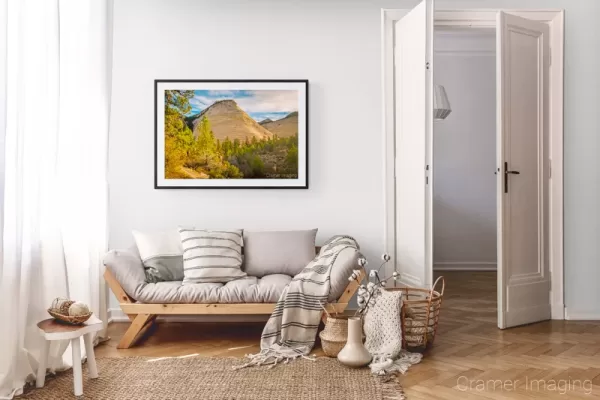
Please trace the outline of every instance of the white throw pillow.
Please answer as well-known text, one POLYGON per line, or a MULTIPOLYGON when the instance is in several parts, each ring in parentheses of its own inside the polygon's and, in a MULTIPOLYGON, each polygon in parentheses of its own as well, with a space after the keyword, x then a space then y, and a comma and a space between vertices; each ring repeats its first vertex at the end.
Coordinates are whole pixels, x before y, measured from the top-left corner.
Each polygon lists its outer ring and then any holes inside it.
POLYGON ((242 230, 208 230, 180 227, 179 231, 183 253, 183 263, 184 277, 183 284, 227 282, 247 276, 241 269, 242 261, 242 230))
POLYGON ((147 233, 133 230, 132 233, 145 269, 146 275, 146 281, 150 282, 173 281, 179 281, 183 280, 183 252, 178 231, 175 229, 168 231, 147 233))

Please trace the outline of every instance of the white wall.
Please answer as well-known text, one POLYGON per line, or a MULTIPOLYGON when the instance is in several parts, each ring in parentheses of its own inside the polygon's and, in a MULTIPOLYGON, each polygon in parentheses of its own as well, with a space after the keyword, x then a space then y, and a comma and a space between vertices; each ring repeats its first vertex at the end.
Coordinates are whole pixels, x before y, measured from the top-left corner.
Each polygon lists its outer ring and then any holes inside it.
POLYGON ((496 269, 496 178, 494 174, 496 153, 496 116, 495 35, 493 30, 471 30, 444 30, 436 32, 435 43, 434 80, 445 87, 452 107, 452 112, 445 120, 434 122, 434 201, 433 205, 434 247, 434 269, 496 269))
POLYGON ((184 224, 201 226, 255 229, 280 229, 319 228, 317 241, 322 242, 334 234, 350 234, 358 240, 367 256, 376 262, 384 248, 384 233, 380 75, 380 7, 393 7, 397 1, 346 1, 342 10, 337 3, 279 1, 117 0, 115 6, 113 99, 110 147, 110 248, 126 247, 132 243, 130 230, 157 230, 184 224), (308 190, 154 190, 153 185, 154 124, 153 79, 310 79, 309 113, 310 179, 308 190))
MULTIPOLYGON (((270 229, 320 226, 319 240, 338 232, 354 234, 372 259, 383 249, 383 199, 380 77, 380 8, 411 8, 418 0, 304 0, 115 0, 113 94, 110 146, 110 246, 119 247, 131 244, 130 229, 158 229, 181 223, 270 229), (158 191, 153 189, 153 81, 158 78, 306 78, 311 80, 310 105, 310 189, 305 191, 265 190, 231 191, 158 191)), ((600 134, 600 73, 600 25, 596 20, 600 12, 600 2, 593 0, 437 0, 436 7, 441 9, 494 8, 565 8, 565 195, 565 268, 566 304, 571 315, 600 315, 600 245, 600 134)))

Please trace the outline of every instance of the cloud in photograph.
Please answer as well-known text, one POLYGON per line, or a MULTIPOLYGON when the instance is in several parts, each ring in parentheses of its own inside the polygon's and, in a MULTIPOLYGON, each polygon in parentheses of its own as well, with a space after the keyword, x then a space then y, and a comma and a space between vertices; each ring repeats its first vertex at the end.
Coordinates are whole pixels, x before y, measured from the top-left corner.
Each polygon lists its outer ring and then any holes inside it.
POLYGON ((258 90, 254 91, 236 90, 196 90, 194 97, 189 101, 192 108, 191 114, 197 114, 217 101, 230 99, 235 101, 240 107, 258 121, 268 118, 273 119, 279 119, 291 112, 298 111, 298 94, 296 90, 258 90), (274 118, 267 115, 272 115, 274 118))

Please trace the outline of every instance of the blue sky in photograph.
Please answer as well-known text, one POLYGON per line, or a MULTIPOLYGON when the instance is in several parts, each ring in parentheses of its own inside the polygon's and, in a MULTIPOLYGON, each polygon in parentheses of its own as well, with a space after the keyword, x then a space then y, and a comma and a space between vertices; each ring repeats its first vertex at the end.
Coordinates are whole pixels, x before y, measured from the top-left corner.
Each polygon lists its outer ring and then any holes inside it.
POLYGON ((274 121, 283 118, 288 115, 291 111, 289 112, 270 112, 272 113, 266 112, 267 113, 259 112, 250 112, 248 113, 252 118, 258 122, 260 122, 268 118, 274 121))
POLYGON ((197 114, 217 101, 229 99, 234 100, 238 105, 242 109, 258 122, 268 118, 272 120, 281 119, 291 112, 298 111, 298 93, 294 90, 258 90, 254 91, 242 90, 194 90, 194 97, 190 99, 191 111, 188 115, 197 114))

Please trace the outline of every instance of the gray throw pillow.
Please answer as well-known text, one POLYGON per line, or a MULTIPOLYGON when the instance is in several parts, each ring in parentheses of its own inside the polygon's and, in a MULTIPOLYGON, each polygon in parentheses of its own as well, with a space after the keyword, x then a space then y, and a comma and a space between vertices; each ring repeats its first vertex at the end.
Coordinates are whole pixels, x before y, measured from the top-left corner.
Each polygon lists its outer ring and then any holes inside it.
POLYGON ((137 231, 133 231, 132 233, 145 269, 146 281, 152 283, 167 281, 182 281, 184 277, 183 268, 183 252, 178 231, 174 229, 170 231, 147 233, 137 231))
POLYGON ((295 277, 315 256, 315 241, 317 229, 297 231, 272 231, 258 232, 244 231, 244 270, 249 276, 261 277, 271 274, 284 274, 295 277))

